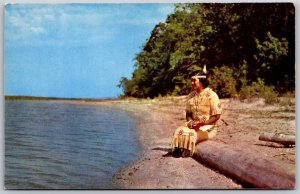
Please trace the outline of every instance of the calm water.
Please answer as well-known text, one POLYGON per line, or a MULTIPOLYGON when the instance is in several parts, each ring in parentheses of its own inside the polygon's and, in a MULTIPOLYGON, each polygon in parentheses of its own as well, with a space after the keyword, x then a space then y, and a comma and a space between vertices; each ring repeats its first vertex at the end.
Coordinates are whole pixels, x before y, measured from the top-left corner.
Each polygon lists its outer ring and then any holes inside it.
POLYGON ((82 106, 64 104, 48 101, 6 101, 5 106, 5 187, 8 189, 112 189, 112 175, 121 168, 127 165, 138 157, 139 151, 137 138, 135 134, 134 121, 130 118, 126 112, 111 110, 111 109, 82 106))

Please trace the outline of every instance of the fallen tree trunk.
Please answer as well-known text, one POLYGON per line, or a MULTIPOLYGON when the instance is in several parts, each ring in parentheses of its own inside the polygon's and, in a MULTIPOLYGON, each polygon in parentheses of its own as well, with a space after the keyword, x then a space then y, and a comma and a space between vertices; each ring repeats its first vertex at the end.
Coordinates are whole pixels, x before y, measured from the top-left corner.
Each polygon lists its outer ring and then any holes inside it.
POLYGON ((295 189, 295 168, 293 165, 274 160, 261 156, 251 153, 245 153, 239 150, 236 150, 230 146, 220 143, 212 141, 205 141, 200 143, 196 146, 196 150, 193 157, 199 161, 204 163, 221 172, 243 183, 248 186, 255 188, 272 189, 295 189))
POLYGON ((295 136, 291 135, 277 134, 268 133, 264 133, 259 136, 259 140, 266 141, 274 142, 286 145, 295 145, 295 136))

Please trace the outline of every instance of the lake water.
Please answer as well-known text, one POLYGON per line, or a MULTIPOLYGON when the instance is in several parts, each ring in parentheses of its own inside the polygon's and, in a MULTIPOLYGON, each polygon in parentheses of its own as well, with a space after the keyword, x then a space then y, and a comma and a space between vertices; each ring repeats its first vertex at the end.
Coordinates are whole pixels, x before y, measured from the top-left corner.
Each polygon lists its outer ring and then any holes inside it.
POLYGON ((112 175, 117 172, 120 168, 124 167, 137 158, 139 154, 139 147, 135 129, 135 125, 134 121, 126 112, 113 110, 106 108, 101 108, 57 103, 54 101, 5 101, 5 189, 112 189, 112 175))

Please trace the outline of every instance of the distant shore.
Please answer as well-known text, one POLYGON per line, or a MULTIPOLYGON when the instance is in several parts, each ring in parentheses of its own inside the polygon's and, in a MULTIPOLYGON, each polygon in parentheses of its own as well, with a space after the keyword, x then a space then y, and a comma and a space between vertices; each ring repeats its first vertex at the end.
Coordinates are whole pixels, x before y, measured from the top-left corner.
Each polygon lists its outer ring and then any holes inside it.
POLYGON ((115 100, 117 98, 69 98, 51 97, 33 96, 5 96, 5 100, 62 100, 79 101, 95 102, 107 101, 115 100))
MULTIPOLYGON (((243 185, 238 180, 234 180, 215 169, 210 169, 206 165, 191 158, 174 158, 170 153, 170 142, 173 131, 185 121, 185 96, 178 97, 165 97, 153 99, 136 99, 132 98, 124 99, 92 100, 75 100, 59 99, 58 103, 66 103, 90 106, 111 108, 128 112, 136 121, 137 134, 139 138, 142 150, 142 154, 139 159, 115 174, 113 178, 113 189, 244 189, 243 185)), ((276 143, 259 141, 258 137, 261 132, 278 132, 290 134, 295 134, 296 129, 295 118, 295 99, 293 98, 285 105, 266 105, 262 99, 247 100, 243 102, 235 99, 222 99, 224 110, 220 122, 219 120, 220 128, 216 137, 212 140, 236 147, 242 150, 254 152, 271 158, 295 165, 295 147, 285 148, 276 143)))

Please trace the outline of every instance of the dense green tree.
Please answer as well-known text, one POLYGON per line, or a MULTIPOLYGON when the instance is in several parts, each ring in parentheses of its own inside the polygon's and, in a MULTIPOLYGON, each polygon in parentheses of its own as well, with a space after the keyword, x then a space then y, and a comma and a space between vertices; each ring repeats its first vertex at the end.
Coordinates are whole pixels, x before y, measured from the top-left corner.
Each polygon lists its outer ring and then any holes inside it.
POLYGON ((212 84, 220 95, 226 97, 239 92, 240 88, 258 80, 264 80, 265 84, 274 86, 280 93, 295 89, 295 12, 294 5, 290 3, 226 3, 206 3, 202 4, 190 3, 188 4, 175 4, 174 13, 168 16, 165 22, 157 24, 152 31, 151 35, 144 45, 142 51, 136 55, 135 69, 131 79, 122 78, 119 86, 123 88, 124 95, 138 97, 152 97, 169 94, 178 95, 187 94, 190 89, 189 76, 195 72, 200 71, 205 63, 212 78, 217 80, 212 80, 212 84))

